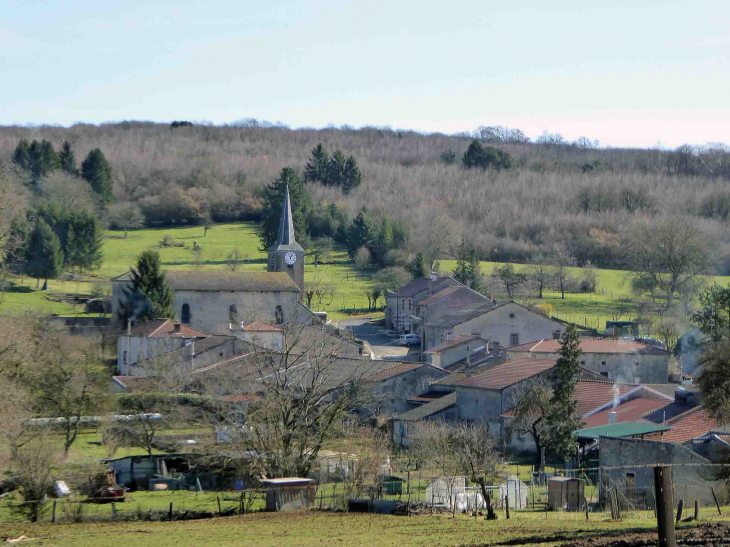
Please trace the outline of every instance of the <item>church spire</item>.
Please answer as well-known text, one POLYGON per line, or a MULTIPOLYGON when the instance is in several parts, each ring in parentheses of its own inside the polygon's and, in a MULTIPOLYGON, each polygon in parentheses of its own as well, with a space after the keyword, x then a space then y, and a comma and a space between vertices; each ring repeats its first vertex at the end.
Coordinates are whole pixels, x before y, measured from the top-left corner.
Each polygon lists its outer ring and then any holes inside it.
POLYGON ((288 246, 296 243, 291 208, 289 189, 287 183, 285 191, 285 196, 282 211, 279 234, 277 242, 277 246, 288 246))

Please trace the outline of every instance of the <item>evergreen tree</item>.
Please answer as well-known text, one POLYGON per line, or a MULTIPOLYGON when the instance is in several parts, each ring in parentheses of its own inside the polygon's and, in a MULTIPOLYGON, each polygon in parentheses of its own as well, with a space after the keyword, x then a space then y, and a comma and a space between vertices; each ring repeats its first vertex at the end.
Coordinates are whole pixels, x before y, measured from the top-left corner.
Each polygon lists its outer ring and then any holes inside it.
POLYGON ((483 276, 478 256, 476 250, 472 248, 469 254, 469 262, 468 266, 469 280, 469 287, 474 290, 480 292, 483 284, 483 276))
POLYGON ((462 159, 463 166, 469 169, 478 167, 484 169, 493 168, 498 170, 511 168, 513 164, 511 156, 509 154, 491 146, 483 147, 479 141, 473 140, 462 159))
POLYGON ((296 239, 301 243, 307 238, 307 228, 312 208, 310 195, 303 182, 294 170, 289 167, 282 169, 280 177, 270 183, 264 196, 261 217, 261 229, 259 233, 261 244, 260 250, 265 251, 276 243, 278 237, 281 217, 286 187, 288 185, 296 239))
POLYGON ((453 278, 457 281, 465 285, 468 285, 470 280, 470 275, 468 259, 468 247, 463 239, 457 251, 457 263, 453 273, 453 278))
POLYGON ((15 164, 21 168, 26 170, 30 170, 30 154, 29 150, 30 146, 26 139, 20 141, 16 147, 12 160, 15 164))
POLYGON ((99 268, 103 261, 103 244, 101 230, 95 216, 86 211, 82 211, 71 216, 69 224, 69 232, 66 247, 73 257, 73 261, 70 264, 67 257, 67 265, 75 267, 83 271, 95 270, 99 268))
POLYGON ((394 239, 392 226, 389 220, 386 216, 383 216, 380 227, 377 234, 376 240, 376 244, 370 249, 372 261, 384 267, 387 253, 394 248, 394 239))
POLYGON ((64 141, 62 148, 58 156, 61 169, 67 174, 74 176, 78 176, 78 169, 77 169, 75 156, 70 144, 68 141, 64 141))
POLYGON ((343 187, 346 179, 346 174, 347 160, 344 155, 340 150, 336 150, 333 154, 327 166, 327 173, 325 183, 326 185, 331 186, 343 187))
POLYGON ((327 151, 320 142, 311 152, 311 157, 305 167, 304 178, 306 182, 318 182, 325 183, 327 175, 327 170, 329 162, 329 155, 327 151))
POLYGON ((414 280, 423 277, 430 277, 430 272, 423 255, 420 251, 414 258, 410 264, 408 268, 414 280))
POLYGON ((144 321, 159 318, 167 318, 174 319, 175 315, 174 304, 174 291, 165 279, 165 275, 161 270, 161 261, 158 251, 147 250, 140 253, 137 259, 136 269, 130 269, 132 285, 129 289, 123 289, 124 301, 120 302, 119 317, 125 324, 128 320, 137 321, 144 321))
POLYGON ((109 203, 112 199, 113 184, 111 167, 100 149, 96 148, 88 153, 87 157, 82 163, 82 177, 90 184, 91 188, 94 192, 104 204, 109 203))
POLYGON ((344 178, 342 184, 342 191, 347 194, 353 189, 357 187, 361 184, 361 174, 355 159, 352 155, 347 158, 344 170, 344 178))
POLYGON ((577 414, 577 402, 575 398, 576 381, 580 370, 579 359, 582 353, 577 330, 574 326, 569 326, 560 343, 559 357, 554 368, 552 380, 553 388, 553 394, 550 400, 550 411, 547 417, 547 422, 550 440, 549 445, 552 452, 557 456, 567 458, 574 454, 578 445, 572 432, 580 428, 582 423, 577 414))
POLYGON ((363 208, 359 213, 348 230, 348 235, 347 242, 349 255, 354 258, 359 248, 364 247, 369 251, 377 244, 377 230, 371 218, 363 208))
POLYGON ((43 219, 39 219, 31 235, 27 250, 26 262, 27 274, 40 280, 41 278, 48 279, 57 277, 62 272, 64 259, 59 239, 48 224, 43 219))

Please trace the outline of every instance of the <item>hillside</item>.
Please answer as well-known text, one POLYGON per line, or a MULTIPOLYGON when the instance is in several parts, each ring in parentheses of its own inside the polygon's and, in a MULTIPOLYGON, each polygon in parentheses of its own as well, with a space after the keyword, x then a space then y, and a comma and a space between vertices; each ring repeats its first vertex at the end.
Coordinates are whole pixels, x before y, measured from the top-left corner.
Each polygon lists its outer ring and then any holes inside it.
POLYGON ((112 165, 114 201, 138 203, 148 225, 200 222, 198 212, 206 209, 217 223, 260 219, 265 186, 287 166, 301 173, 314 146, 321 141, 330 152, 339 149, 357 159, 363 183, 346 196, 337 188, 311 183, 306 186, 315 204, 336 203, 351 219, 364 206, 377 219, 384 215, 411 227, 410 253, 426 249, 436 236, 445 239, 448 256, 462 239, 475 248, 481 260, 526 263, 537 251, 558 243, 566 245, 579 266, 587 262, 613 270, 627 268, 622 243, 637 222, 660 215, 674 215, 682 222, 696 222, 718 253, 712 273, 727 273, 730 262, 730 236, 726 228, 730 210, 730 153, 722 144, 669 151, 654 149, 604 149, 587 139, 568 144, 555 135, 544 135, 537 143, 526 142, 514 132, 481 130, 469 135, 423 134, 384 128, 294 129, 251 121, 225 126, 171 127, 165 124, 126 122, 96 126, 80 124, 69 127, 0 127, 0 162, 7 166, 20 139, 48 139, 57 151, 68 139, 79 161, 92 149, 99 147, 112 165), (460 159, 474 137, 511 155, 515 167, 500 171, 462 168, 460 159))

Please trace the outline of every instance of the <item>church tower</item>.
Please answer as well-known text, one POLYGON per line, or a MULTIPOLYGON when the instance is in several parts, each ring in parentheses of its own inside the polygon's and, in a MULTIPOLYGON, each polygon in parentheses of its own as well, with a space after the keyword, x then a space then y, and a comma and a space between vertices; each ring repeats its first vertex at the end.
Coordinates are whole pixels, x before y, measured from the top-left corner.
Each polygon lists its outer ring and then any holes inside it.
POLYGON ((276 243, 268 249, 268 272, 286 272, 303 292, 304 289, 304 259, 305 253, 302 247, 296 242, 288 187, 287 185, 285 195, 278 238, 276 243))

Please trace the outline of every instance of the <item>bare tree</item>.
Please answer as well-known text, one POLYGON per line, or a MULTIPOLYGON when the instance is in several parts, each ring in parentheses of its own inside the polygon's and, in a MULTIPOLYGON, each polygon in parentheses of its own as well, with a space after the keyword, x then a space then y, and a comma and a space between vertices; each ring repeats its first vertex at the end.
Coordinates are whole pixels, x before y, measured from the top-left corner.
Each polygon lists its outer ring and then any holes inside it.
POLYGON ((110 227, 124 231, 124 237, 126 240, 129 230, 141 228, 144 226, 144 217, 138 205, 130 202, 119 202, 109 205, 107 211, 110 227))
POLYGON ((235 272, 238 266, 241 261, 246 259, 246 256, 242 256, 237 246, 231 252, 229 252, 226 258, 226 265, 230 271, 235 272))
POLYGON ((426 264, 432 269, 436 260, 446 255, 454 245, 457 239, 456 236, 458 229, 456 224, 450 217, 445 214, 434 211, 430 211, 423 215, 422 222, 417 231, 417 244, 422 251, 426 264))
POLYGON ((655 286, 665 297, 665 308, 670 308, 676 295, 691 287, 697 277, 707 272, 712 255, 707 237, 700 231, 696 224, 688 220, 671 217, 648 220, 637 225, 631 233, 629 248, 634 277, 640 279, 643 283, 655 286))
POLYGON ((18 449, 15 459, 16 467, 16 477, 24 500, 10 503, 11 512, 23 516, 31 522, 37 522, 47 507, 47 495, 54 483, 51 474, 54 466, 60 463, 60 450, 58 444, 54 442, 50 431, 46 430, 43 434, 35 435, 29 442, 18 449))
POLYGON ((673 354, 677 345, 681 331, 680 330, 679 322, 674 318, 666 316, 657 320, 654 324, 654 330, 659 338, 664 342, 666 350, 673 354))
POLYGON ((538 298, 542 300, 544 288, 550 284, 550 281, 554 273, 553 269, 547 256, 543 252, 539 252, 532 256, 531 263, 528 267, 530 273, 530 277, 534 282, 538 290, 538 298))
POLYGON ((526 281, 527 279, 526 275, 520 272, 516 272, 512 264, 504 264, 506 265, 494 269, 492 276, 503 284, 509 298, 514 298, 516 289, 526 281))
POLYGON ((530 435, 534 442, 536 450, 536 458, 535 463, 538 469, 542 469, 544 465, 542 458, 543 448, 547 446, 549 437, 549 430, 546 417, 550 414, 551 400, 553 392, 549 383, 543 378, 527 382, 520 386, 513 396, 513 419, 510 430, 521 435, 530 435))
POLYGON ((454 487, 457 475, 464 473, 460 460, 454 445, 453 426, 445 422, 436 420, 437 421, 422 421, 417 424, 417 430, 414 439, 415 443, 413 452, 417 459, 424 464, 429 464, 435 467, 437 471, 441 473, 447 488, 447 494, 451 505, 455 503, 454 494, 454 487))
POLYGON ((371 256, 369 250, 364 247, 360 247, 357 251, 354 258, 355 266, 361 273, 364 276, 364 271, 369 265, 371 260, 371 256))
POLYGON ((499 471, 502 459, 497 450, 487 423, 466 423, 460 422, 454 429, 452 438, 454 450, 457 456, 461 472, 479 485, 482 490, 482 494, 487 506, 487 519, 496 518, 491 507, 490 498, 486 488, 487 484, 492 482, 499 477, 499 471))
POLYGON ((565 294, 566 288, 571 279, 569 267, 573 265, 575 261, 569 251, 566 243, 561 241, 553 246, 551 254, 552 262, 554 269, 554 276, 557 286, 561 293, 561 299, 565 299, 565 294))
POLYGON ((345 436, 340 443, 345 453, 340 455, 340 461, 336 462, 336 469, 335 476, 342 482, 345 495, 343 499, 354 499, 363 497, 369 487, 377 484, 379 475, 382 467, 385 463, 388 452, 388 443, 382 432, 370 427, 358 427, 345 436))

